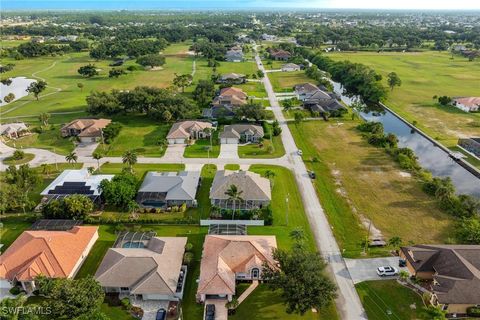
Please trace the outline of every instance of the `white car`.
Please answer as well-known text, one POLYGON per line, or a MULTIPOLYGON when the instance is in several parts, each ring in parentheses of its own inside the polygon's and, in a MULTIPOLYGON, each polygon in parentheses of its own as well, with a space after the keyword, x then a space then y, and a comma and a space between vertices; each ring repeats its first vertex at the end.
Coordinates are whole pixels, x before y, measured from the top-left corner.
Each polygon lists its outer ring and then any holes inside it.
POLYGON ((377 267, 377 273, 380 277, 389 276, 393 276, 398 275, 399 271, 395 267, 387 266, 377 267))
POLYGON ((304 155, 303 154, 302 150, 297 150, 297 154, 300 156, 304 155))

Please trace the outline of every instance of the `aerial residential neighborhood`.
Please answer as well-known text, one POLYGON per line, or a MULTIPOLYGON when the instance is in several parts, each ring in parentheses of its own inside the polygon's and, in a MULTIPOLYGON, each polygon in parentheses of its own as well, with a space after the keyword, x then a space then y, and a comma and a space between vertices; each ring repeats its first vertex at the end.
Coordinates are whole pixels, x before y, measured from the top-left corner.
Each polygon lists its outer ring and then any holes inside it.
POLYGON ((339 1, 286 2, 259 0, 245 2, 225 1, 27 1, 3 0, 0 28, 0 319, 13 320, 179 320, 308 320, 407 320, 480 319, 480 6, 468 0, 394 3, 339 1))

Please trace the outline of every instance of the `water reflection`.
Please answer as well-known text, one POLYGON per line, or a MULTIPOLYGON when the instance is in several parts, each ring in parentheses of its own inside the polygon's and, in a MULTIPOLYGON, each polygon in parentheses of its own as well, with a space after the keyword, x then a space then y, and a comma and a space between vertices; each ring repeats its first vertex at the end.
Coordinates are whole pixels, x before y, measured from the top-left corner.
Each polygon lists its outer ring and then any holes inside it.
POLYGON ((19 99, 29 94, 26 91, 27 87, 33 82, 35 82, 35 80, 29 79, 25 77, 16 77, 14 78, 10 78, 13 82, 8 86, 0 83, 0 99, 1 97, 0 107, 7 105, 3 100, 5 96, 11 93, 15 94, 15 99, 14 101, 19 99))

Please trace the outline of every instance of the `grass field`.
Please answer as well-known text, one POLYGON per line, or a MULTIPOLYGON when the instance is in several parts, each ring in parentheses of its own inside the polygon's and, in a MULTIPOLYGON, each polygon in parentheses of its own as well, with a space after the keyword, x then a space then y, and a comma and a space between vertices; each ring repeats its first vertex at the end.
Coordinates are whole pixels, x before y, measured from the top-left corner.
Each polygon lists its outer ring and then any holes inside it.
POLYGON ((224 167, 225 170, 238 170, 240 169, 240 165, 238 164, 226 164, 224 167))
MULTIPOLYGON (((368 222, 362 226, 359 218, 361 214, 372 221, 373 225, 380 230, 386 239, 399 235, 405 243, 412 241, 416 243, 445 243, 453 234, 453 219, 438 209, 433 199, 425 194, 416 180, 400 170, 396 164, 383 150, 371 146, 363 140, 355 128, 358 122, 344 118, 339 126, 335 122, 313 121, 304 122, 300 125, 290 124, 290 128, 298 146, 302 150, 308 167, 316 172, 317 176, 315 183, 317 193, 326 212, 334 233, 341 248, 345 250, 344 255, 348 257, 358 257, 362 249, 361 242, 366 237, 368 222), (318 158, 317 162, 310 161, 314 157, 318 158)), ((369 251, 370 255, 384 254, 387 252, 376 249, 369 251)))
POLYGON ((6 165, 19 165, 27 163, 31 161, 36 156, 33 154, 29 153, 25 153, 24 157, 21 159, 15 160, 17 159, 13 159, 13 155, 12 157, 8 157, 3 160, 3 163, 6 165))
POLYGON ((357 284, 356 288, 369 319, 374 320, 403 319, 401 320, 418 319, 424 319, 422 309, 424 305, 420 296, 410 289, 399 284, 394 280, 380 281, 368 281, 357 284), (416 305, 416 309, 411 309, 409 305, 416 305))
POLYGON ((276 72, 268 73, 268 76, 272 84, 273 88, 276 93, 283 92, 292 92, 295 85, 307 82, 312 82, 312 79, 306 76, 305 71, 296 71, 294 72, 276 72))
POLYGON ((262 141, 262 147, 260 147, 260 144, 256 144, 254 143, 243 146, 238 146, 238 153, 240 158, 277 158, 283 156, 285 153, 284 147, 280 136, 273 136, 271 141, 266 139, 262 141), (271 154, 268 150, 270 145, 273 145, 273 151, 271 154))
POLYGON ((0 239, 2 245, 1 252, 4 252, 23 231, 32 225, 31 215, 25 215, 21 214, 15 215, 11 215, 5 215, 0 216, 0 222, 3 224, 0 228, 0 239))
POLYGON ((402 87, 397 87, 388 95, 387 105, 410 122, 416 121, 419 128, 448 147, 455 146, 459 137, 466 136, 478 136, 480 129, 480 113, 472 114, 466 113, 453 107, 441 107, 431 98, 435 95, 440 96, 480 96, 480 59, 470 62, 465 58, 456 55, 452 61, 450 53, 428 51, 426 52, 404 53, 378 53, 372 52, 350 53, 334 53, 327 55, 335 60, 346 60, 362 63, 373 68, 383 76, 385 86, 388 73, 396 72, 402 80, 402 87))

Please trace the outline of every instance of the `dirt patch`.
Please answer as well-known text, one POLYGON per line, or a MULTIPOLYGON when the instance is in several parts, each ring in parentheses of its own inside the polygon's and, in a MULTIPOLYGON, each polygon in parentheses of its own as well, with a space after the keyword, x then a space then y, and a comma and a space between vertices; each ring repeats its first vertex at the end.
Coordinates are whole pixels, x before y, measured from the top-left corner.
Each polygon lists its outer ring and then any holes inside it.
POLYGON ((402 177, 406 178, 410 178, 412 175, 408 172, 403 171, 399 171, 398 174, 402 177))
POLYGON ((164 68, 159 66, 151 68, 148 68, 148 71, 157 71, 164 70, 164 68))

